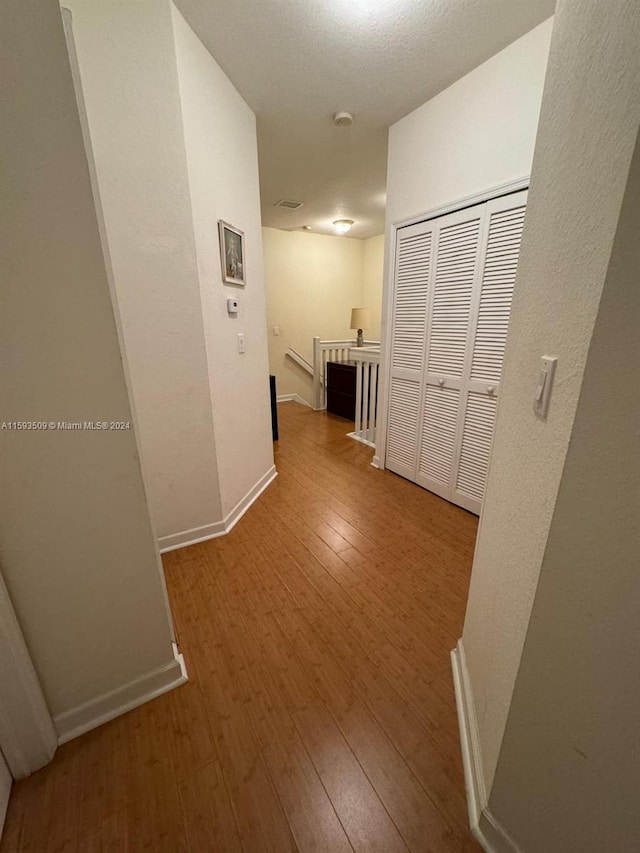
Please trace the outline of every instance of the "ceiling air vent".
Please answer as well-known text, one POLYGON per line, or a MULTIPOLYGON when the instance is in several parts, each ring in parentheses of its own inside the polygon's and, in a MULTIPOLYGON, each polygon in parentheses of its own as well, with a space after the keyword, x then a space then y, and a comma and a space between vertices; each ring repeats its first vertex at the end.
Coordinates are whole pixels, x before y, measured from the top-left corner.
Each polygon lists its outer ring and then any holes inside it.
POLYGON ((289 199, 281 199, 280 201, 276 202, 274 206, 278 208, 282 208, 290 210, 296 210, 304 204, 301 202, 289 199))

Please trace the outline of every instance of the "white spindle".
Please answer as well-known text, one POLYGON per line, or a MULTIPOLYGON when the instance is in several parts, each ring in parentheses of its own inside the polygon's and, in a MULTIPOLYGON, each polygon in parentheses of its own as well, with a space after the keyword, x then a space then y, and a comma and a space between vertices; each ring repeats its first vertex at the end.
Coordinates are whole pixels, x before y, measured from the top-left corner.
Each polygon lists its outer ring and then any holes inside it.
POLYGON ((372 442, 375 446, 377 438, 377 423, 378 401, 378 386, 380 374, 380 364, 375 364, 374 397, 375 401, 374 420, 372 431, 372 442))
POLYGON ((365 437, 368 442, 375 445, 376 438, 377 418, 377 410, 376 412, 377 400, 378 370, 378 365, 372 363, 370 371, 370 394, 369 401, 370 411, 369 409, 370 425, 365 437))
POLYGON ((326 408, 327 396, 327 363, 330 359, 329 358, 330 350, 323 350, 323 364, 322 368, 323 382, 323 393, 322 397, 323 403, 322 408, 326 408))
POLYGON ((313 337, 313 395, 314 407, 316 410, 322 408, 322 395, 321 366, 321 342, 319 337, 313 337))
POLYGON ((369 362, 364 362, 363 365, 362 390, 362 428, 360 434, 359 434, 361 438, 365 438, 368 431, 369 423, 369 385, 370 366, 369 362))
POLYGON ((356 369, 356 389, 355 412, 355 435, 359 436, 362 429, 362 390, 363 386, 362 377, 362 362, 357 362, 356 369))

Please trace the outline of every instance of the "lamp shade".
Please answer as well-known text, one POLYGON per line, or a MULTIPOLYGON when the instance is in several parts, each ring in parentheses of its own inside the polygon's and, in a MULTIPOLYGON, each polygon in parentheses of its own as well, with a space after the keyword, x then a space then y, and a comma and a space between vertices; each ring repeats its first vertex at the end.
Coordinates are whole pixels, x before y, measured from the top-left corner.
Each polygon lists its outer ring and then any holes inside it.
POLYGON ((360 308, 352 308, 351 315, 351 323, 350 328, 356 330, 369 328, 371 324, 371 314, 368 308, 358 307, 360 308))

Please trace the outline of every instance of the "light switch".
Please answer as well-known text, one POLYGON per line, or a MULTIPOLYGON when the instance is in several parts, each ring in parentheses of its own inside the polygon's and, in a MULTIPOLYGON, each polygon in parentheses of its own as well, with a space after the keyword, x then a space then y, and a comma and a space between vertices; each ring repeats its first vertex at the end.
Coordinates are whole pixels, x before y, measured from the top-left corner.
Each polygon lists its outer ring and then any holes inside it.
POLYGON ((246 349, 244 333, 238 333, 238 352, 241 354, 245 353, 246 349))
POLYGON ((534 412, 541 418, 546 418, 548 410, 556 366, 557 362, 557 358, 553 357, 543 356, 541 358, 540 369, 534 397, 534 412))
POLYGON ((280 327, 278 326, 273 326, 273 335, 275 336, 279 336, 280 334, 280 327))

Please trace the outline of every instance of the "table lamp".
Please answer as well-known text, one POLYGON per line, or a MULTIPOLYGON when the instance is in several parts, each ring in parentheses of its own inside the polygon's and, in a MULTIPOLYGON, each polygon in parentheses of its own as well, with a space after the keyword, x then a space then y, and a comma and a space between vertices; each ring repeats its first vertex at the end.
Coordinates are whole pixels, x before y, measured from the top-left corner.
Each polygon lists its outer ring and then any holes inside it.
POLYGON ((371 324, 370 310, 362 307, 357 308, 352 308, 351 315, 351 321, 350 328, 353 330, 357 330, 357 340, 356 347, 363 347, 363 328, 369 328, 371 324))

